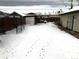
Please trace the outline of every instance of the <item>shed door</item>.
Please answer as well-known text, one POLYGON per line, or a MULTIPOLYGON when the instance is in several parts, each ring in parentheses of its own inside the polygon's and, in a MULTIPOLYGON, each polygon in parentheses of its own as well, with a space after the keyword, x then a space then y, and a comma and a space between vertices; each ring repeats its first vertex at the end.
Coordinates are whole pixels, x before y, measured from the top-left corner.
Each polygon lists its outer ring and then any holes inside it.
POLYGON ((73 16, 74 21, 73 26, 73 30, 76 31, 77 25, 77 17, 75 16, 73 16))
POLYGON ((35 17, 26 17, 26 24, 29 25, 34 25, 35 23, 35 17))
POLYGON ((69 16, 67 28, 71 30, 74 30, 76 25, 76 16, 71 16, 70 18, 69 16))
POLYGON ((68 29, 72 29, 72 19, 74 19, 70 16, 69 15, 68 24, 67 22, 67 27, 68 29))

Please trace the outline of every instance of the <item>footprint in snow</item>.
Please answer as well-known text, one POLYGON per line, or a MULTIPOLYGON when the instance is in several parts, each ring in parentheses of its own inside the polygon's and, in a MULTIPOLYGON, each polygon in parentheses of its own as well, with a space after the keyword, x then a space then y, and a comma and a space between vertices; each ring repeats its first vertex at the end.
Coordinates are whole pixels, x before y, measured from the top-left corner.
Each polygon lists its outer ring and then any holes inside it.
POLYGON ((32 52, 33 50, 32 46, 29 50, 29 52, 28 50, 26 56, 32 52))
POLYGON ((41 48, 41 51, 39 55, 41 58, 42 59, 44 59, 46 54, 45 48, 41 48))

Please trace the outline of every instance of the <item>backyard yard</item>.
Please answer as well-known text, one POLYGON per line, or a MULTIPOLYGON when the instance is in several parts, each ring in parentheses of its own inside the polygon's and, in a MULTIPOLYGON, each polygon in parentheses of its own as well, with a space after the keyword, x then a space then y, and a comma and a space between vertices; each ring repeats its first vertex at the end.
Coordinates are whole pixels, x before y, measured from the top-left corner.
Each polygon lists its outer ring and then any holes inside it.
POLYGON ((0 35, 0 59, 79 59, 79 39, 78 39, 67 33, 62 30, 61 30, 53 23, 47 23, 43 24, 43 23, 41 24, 29 26, 28 24, 28 26, 26 25, 24 30, 20 33, 17 33, 16 35, 16 29, 6 32, 6 34, 4 35, 0 35))

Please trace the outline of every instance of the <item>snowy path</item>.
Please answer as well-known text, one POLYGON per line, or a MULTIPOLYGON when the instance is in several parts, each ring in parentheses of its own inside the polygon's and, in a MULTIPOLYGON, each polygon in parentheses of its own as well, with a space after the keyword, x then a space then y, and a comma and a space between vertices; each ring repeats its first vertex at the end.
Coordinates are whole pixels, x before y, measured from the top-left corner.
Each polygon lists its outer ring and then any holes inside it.
POLYGON ((52 23, 48 23, 46 24, 42 24, 31 26, 26 26, 26 28, 22 33, 16 34, 9 34, 0 36, 0 39, 2 39, 2 42, 0 42, 0 59, 79 59, 79 40, 69 34, 65 32, 60 30, 61 29, 56 28, 58 27, 52 23))

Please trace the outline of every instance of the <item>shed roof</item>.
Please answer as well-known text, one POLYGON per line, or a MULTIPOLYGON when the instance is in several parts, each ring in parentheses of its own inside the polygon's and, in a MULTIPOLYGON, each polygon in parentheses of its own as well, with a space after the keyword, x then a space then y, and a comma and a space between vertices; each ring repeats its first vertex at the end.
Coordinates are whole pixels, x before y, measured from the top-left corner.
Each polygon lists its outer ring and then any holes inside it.
POLYGON ((60 15, 71 14, 71 13, 75 13, 79 12, 79 6, 75 6, 74 8, 66 11, 62 13, 60 13, 60 15))
POLYGON ((29 13, 25 16, 35 16, 37 14, 35 13, 29 13))

